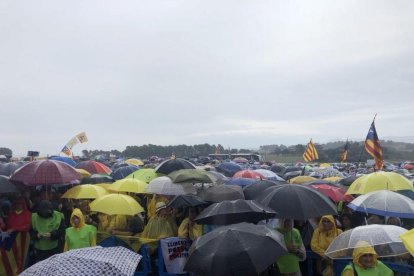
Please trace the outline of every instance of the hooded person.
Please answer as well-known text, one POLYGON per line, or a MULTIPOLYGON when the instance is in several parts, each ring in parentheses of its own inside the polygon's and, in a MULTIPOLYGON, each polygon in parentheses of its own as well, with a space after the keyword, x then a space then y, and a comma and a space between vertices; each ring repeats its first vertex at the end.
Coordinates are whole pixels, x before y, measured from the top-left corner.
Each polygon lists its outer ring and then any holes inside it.
POLYGON ((342 272, 341 276, 352 276, 356 275, 363 276, 375 276, 373 275, 389 276, 394 275, 392 270, 385 265, 381 261, 377 260, 377 254, 372 246, 371 246, 365 241, 360 241, 356 244, 356 248, 353 250, 352 259, 353 259, 352 264, 347 265, 342 272))
POLYGON ((177 235, 177 226, 174 221, 170 220, 170 215, 168 211, 167 205, 162 201, 156 203, 155 215, 151 217, 140 236, 141 238, 154 239, 161 239, 169 237, 173 237, 177 235))
POLYGON ((200 225, 194 222, 194 219, 197 217, 198 213, 196 208, 189 208, 189 214, 181 223, 178 229, 178 237, 183 238, 188 238, 193 241, 202 235, 202 225, 200 225))
POLYGON ((312 237, 311 243, 311 247, 312 251, 321 256, 323 261, 319 270, 322 271, 322 275, 333 275, 332 260, 324 254, 324 253, 331 243, 338 235, 342 233, 342 230, 337 228, 335 218, 331 215, 326 215, 321 218, 319 222, 318 226, 314 231, 312 237))
POLYGON ((32 224, 34 244, 34 248, 36 252, 36 262, 43 260, 57 253, 60 251, 59 242, 64 236, 65 228, 64 217, 62 213, 54 210, 51 202, 47 200, 42 200, 39 204, 37 209, 37 213, 32 213, 32 224))
POLYGON ((91 225, 85 224, 85 219, 83 214, 79 208, 75 208, 71 215, 70 222, 72 226, 66 229, 65 234, 65 238, 64 251, 69 251, 67 250, 89 247, 96 246, 97 230, 95 226, 91 225))

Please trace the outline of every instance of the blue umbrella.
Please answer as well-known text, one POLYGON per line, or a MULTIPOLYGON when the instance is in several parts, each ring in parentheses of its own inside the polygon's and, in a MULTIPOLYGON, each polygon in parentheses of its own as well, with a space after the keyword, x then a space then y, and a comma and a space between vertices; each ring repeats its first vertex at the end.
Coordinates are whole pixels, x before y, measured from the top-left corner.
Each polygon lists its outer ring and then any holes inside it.
POLYGON ((231 177, 237 172, 243 169, 240 166, 234 162, 224 162, 220 164, 216 167, 217 171, 222 172, 225 176, 230 177, 231 177))
POLYGON ((119 180, 124 178, 130 174, 140 169, 138 166, 130 165, 126 166, 123 166, 116 169, 112 172, 110 176, 115 180, 119 180))
POLYGON ((229 185, 237 185, 243 187, 251 184, 256 182, 258 180, 251 178, 233 178, 231 179, 224 184, 229 185))
POLYGON ((60 161, 72 166, 73 167, 75 167, 77 163, 71 158, 67 157, 57 156, 55 156, 50 158, 51 160, 55 160, 60 161))

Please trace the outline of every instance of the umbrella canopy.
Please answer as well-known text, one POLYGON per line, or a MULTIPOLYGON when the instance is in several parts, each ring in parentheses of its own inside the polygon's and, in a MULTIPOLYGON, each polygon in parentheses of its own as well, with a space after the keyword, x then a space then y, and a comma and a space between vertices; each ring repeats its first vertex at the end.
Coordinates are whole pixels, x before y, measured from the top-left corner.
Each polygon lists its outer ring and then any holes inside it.
POLYGON ((135 199, 128 195, 118 194, 109 194, 96 199, 89 204, 91 211, 104 213, 110 215, 128 215, 132 216, 145 211, 142 207, 135 199))
POLYGON ((125 163, 130 165, 139 166, 144 166, 144 162, 142 160, 134 158, 130 158, 130 159, 125 160, 125 163))
POLYGON ((185 195, 179 195, 174 197, 168 204, 169 207, 176 208, 176 209, 184 207, 195 207, 208 204, 208 203, 197 196, 192 194, 187 194, 185 195))
POLYGON ((349 176, 338 181, 338 183, 345 186, 349 186, 357 179, 362 175, 351 175, 353 176, 349 176))
POLYGON ((315 185, 310 185, 308 186, 314 189, 315 189, 331 199, 331 200, 335 202, 344 201, 349 202, 353 200, 353 197, 345 194, 346 192, 344 189, 326 184, 313 184, 315 185))
POLYGON ((75 167, 77 163, 71 158, 69 157, 58 156, 54 156, 50 158, 50 160, 54 160, 61 161, 67 164, 73 166, 71 167, 75 167))
POLYGON ((218 171, 222 173, 227 177, 231 177, 237 172, 242 170, 241 166, 233 162, 223 162, 216 167, 217 171, 218 171))
POLYGON ((208 173, 213 180, 214 183, 219 184, 223 184, 229 180, 230 179, 223 174, 219 172, 215 171, 208 171, 208 173))
POLYGON ((199 214, 195 220, 196 223, 201 224, 226 225, 243 222, 257 223, 262 220, 273 218, 277 216, 276 212, 269 208, 261 205, 253 200, 238 199, 233 201, 225 201, 218 203, 213 204, 206 208, 199 214))
POLYGON ((298 176, 291 178, 288 182, 292 184, 302 184, 308 182, 310 182, 316 180, 316 178, 309 176, 305 176, 299 175, 301 176, 298 176))
POLYGON ((196 169, 196 168, 193 164, 188 161, 184 159, 177 158, 175 159, 169 159, 164 161, 155 168, 156 173, 161 173, 167 175, 174 171, 180 170, 183 169, 196 169))
POLYGON ((162 195, 175 195, 190 194, 194 194, 197 192, 196 191, 193 185, 189 183, 176 184, 172 182, 172 181, 169 177, 165 176, 161 176, 161 177, 156 178, 149 183, 147 189, 146 188, 146 193, 152 193, 162 195))
POLYGON ((344 175, 336 169, 332 168, 313 168, 313 173, 312 171, 311 176, 314 176, 319 178, 336 177, 344 177, 344 175))
POLYGON ((83 169, 75 169, 81 176, 82 178, 86 178, 91 176, 91 174, 87 171, 83 169))
POLYGON ((384 216, 398 217, 403 218, 414 218, 414 201, 408 197, 392 191, 384 190, 367 193, 367 194, 359 196, 347 205, 350 208, 356 211, 373 214, 384 216))
POLYGON ((283 236, 279 233, 263 225, 257 225, 246 223, 241 223, 220 227, 198 238, 192 245, 189 251, 189 257, 184 269, 185 271, 194 273, 200 275, 212 275, 216 276, 225 275, 258 275, 277 260, 281 256, 287 253, 283 236))
POLYGON ((14 182, 18 182, 28 186, 44 185, 53 184, 77 184, 81 178, 81 175, 71 166, 65 163, 60 161, 50 160, 40 160, 31 162, 30 162, 21 167, 12 174, 10 180, 14 182))
POLYGON ((412 229, 400 235, 400 237, 405 247, 410 253, 410 254, 414 256, 414 229, 412 229))
POLYGON ((332 177, 328 177, 324 178, 324 180, 332 182, 337 182, 342 179, 343 179, 343 177, 335 176, 330 176, 332 177))
POLYGON ((281 177, 276 174, 276 173, 269 170, 263 169, 256 169, 255 172, 257 172, 265 177, 266 179, 280 181, 286 181, 281 177))
POLYGON ((155 169, 151 169, 150 168, 146 169, 140 169, 132 173, 125 178, 132 178, 140 180, 145 182, 148 183, 154 179, 158 177, 163 176, 163 174, 157 173, 156 174, 155 169))
POLYGON ((397 173, 391 172, 385 172, 379 171, 362 176, 353 182, 349 188, 346 194, 365 194, 369 192, 380 190, 389 190, 393 191, 404 190, 413 190, 413 185, 408 179, 401 175, 397 173))
POLYGON ((128 179, 122 179, 117 181, 112 184, 107 188, 109 191, 122 192, 141 193, 145 193, 146 189, 149 185, 145 182, 137 179, 126 178, 128 179))
POLYGON ((256 200, 264 205, 269 207, 277 212, 279 217, 292 219, 303 220, 311 218, 320 217, 324 215, 337 214, 336 206, 324 195, 317 191, 306 186, 298 185, 277 185, 279 186, 267 188, 263 193, 263 194, 256 200))
POLYGON ((339 235, 334 239, 326 250, 325 254, 331 258, 352 258, 353 248, 364 247, 368 245, 374 247, 375 250, 379 257, 386 257, 399 255, 407 253, 402 241, 399 236, 408 231, 404 228, 392 225, 380 225, 375 224, 371 225, 360 226, 344 232, 339 235), (361 246, 362 241, 364 242, 361 246))
POLYGON ((94 185, 88 184, 84 184, 86 185, 79 185, 71 188, 65 192, 62 196, 62 198, 83 199, 95 199, 105 195, 109 194, 107 190, 104 188, 94 185))
POLYGON ((64 253, 54 255, 51 257, 45 260, 35 264, 24 271, 19 275, 28 276, 56 276, 79 275, 107 275, 122 276, 133 275, 142 256, 124 247, 91 247, 71 250, 64 253))
POLYGON ((274 186, 282 184, 268 180, 259 180, 243 188, 243 192, 245 197, 247 200, 251 200, 255 199, 262 194, 262 192, 268 188, 274 186))
POLYGON ((258 180, 251 178, 231 178, 224 184, 229 185, 237 185, 243 187, 244 187, 251 184, 256 182, 258 180))
POLYGON ((112 171, 111 176, 114 180, 119 180, 124 178, 136 171, 139 170, 139 167, 132 165, 126 165, 128 166, 123 166, 116 169, 112 171))
POLYGON ((265 177, 256 171, 252 170, 243 170, 236 172, 233 176, 233 178, 248 178, 260 180, 261 179, 265 179, 265 177))
POLYGON ((115 162, 111 167, 111 168, 113 171, 117 169, 118 168, 125 166, 129 166, 129 164, 128 164, 123 161, 117 161, 119 162, 115 162))
POLYGON ((216 186, 203 190, 199 193, 199 196, 204 200, 210 202, 216 202, 214 203, 221 202, 227 200, 231 200, 244 199, 243 189, 239 186, 233 185, 222 185, 220 186, 216 186))
POLYGON ((108 175, 94 174, 89 177, 86 177, 82 179, 81 183, 84 184, 90 184, 107 183, 111 183, 115 181, 108 175))
POLYGON ((112 170, 102 163, 92 160, 86 160, 88 161, 83 161, 77 164, 76 167, 76 168, 85 170, 92 174, 107 174, 107 175, 111 174, 112 170))
POLYGON ((183 169, 175 171, 174 171, 167 176, 170 177, 174 183, 212 183, 213 181, 212 177, 209 175, 207 171, 199 169, 183 169))
POLYGON ((16 162, 4 163, 0 163, 0 175, 9 176, 13 174, 16 170, 26 164, 27 163, 22 161, 18 161, 16 162))
POLYGON ((0 194, 7 193, 15 193, 19 192, 15 185, 11 182, 7 176, 0 175, 0 194))
POLYGON ((282 176, 284 173, 286 169, 286 167, 282 165, 276 164, 271 166, 270 170, 274 172, 280 176, 282 176))

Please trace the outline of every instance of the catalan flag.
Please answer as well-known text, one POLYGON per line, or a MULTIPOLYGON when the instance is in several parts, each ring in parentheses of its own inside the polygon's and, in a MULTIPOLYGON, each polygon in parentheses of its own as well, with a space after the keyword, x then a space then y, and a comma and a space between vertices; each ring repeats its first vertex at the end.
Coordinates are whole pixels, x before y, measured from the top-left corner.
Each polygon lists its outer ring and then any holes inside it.
POLYGON ((349 145, 348 142, 348 138, 345 144, 344 148, 341 154, 341 162, 345 162, 347 159, 347 153, 349 145))
POLYGON ((309 144, 308 142, 307 147, 303 155, 304 160, 307 162, 309 162, 318 159, 318 154, 314 145, 311 138, 309 144))
POLYGON ((383 161, 382 150, 378 137, 375 126, 375 121, 373 121, 369 129, 365 142, 365 148, 369 155, 370 154, 375 160, 375 169, 380 170, 378 169, 382 169, 383 165, 383 161))
POLYGON ((62 152, 68 156, 71 156, 72 155, 72 151, 66 144, 61 151, 62 152))

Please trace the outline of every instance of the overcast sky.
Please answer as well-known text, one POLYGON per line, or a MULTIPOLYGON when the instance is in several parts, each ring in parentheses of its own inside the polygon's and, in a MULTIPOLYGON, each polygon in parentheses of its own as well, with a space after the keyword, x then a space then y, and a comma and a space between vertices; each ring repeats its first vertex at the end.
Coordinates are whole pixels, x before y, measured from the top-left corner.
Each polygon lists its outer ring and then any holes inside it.
POLYGON ((2 0, 0 4, 0 89, 1 97, 0 120, 0 147, 9 147, 18 155, 24 155, 27 150, 39 150, 42 155, 58 153, 70 138, 84 130, 90 142, 74 147, 77 154, 83 149, 113 149, 124 150, 127 145, 158 144, 162 145, 219 143, 226 147, 256 148, 265 144, 306 144, 310 138, 319 143, 350 138, 364 139, 374 116, 377 112, 376 125, 379 137, 414 136, 414 1, 291 1, 196 0, 178 1, 105 1, 101 0, 41 1, 2 0))

